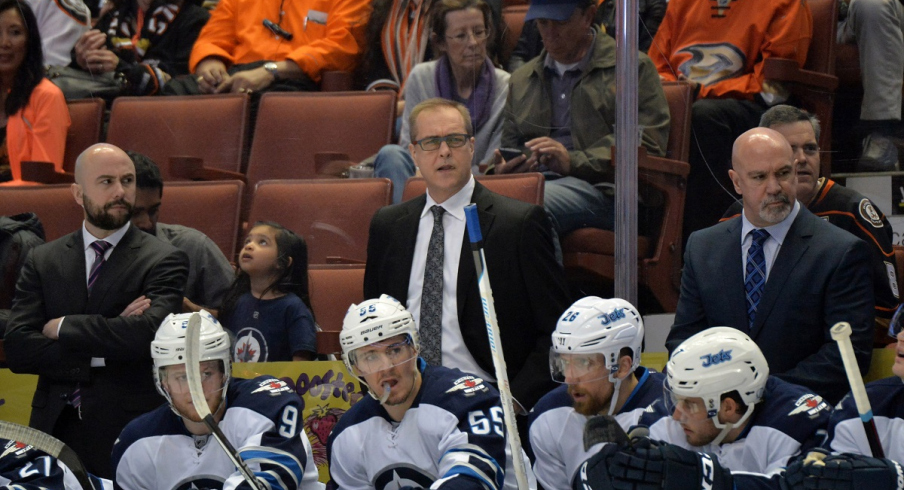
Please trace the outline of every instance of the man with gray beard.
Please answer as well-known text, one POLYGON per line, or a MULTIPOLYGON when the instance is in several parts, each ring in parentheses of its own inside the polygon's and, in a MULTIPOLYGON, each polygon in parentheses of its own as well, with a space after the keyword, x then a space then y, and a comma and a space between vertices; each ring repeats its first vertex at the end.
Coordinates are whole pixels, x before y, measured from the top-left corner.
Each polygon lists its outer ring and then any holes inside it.
POLYGON ((861 372, 865 375, 870 362, 874 305, 869 248, 865 242, 815 216, 797 201, 797 180, 791 146, 780 133, 768 128, 755 128, 741 135, 734 143, 730 177, 743 202, 743 211, 740 216, 692 234, 687 244, 680 296, 675 319, 666 343, 671 354, 682 341, 711 326, 729 326, 745 332, 760 346, 770 366, 770 373, 784 380, 806 386, 832 403, 837 402, 847 391, 846 375, 838 351, 828 331, 838 321, 850 322, 852 329, 851 339, 861 372))

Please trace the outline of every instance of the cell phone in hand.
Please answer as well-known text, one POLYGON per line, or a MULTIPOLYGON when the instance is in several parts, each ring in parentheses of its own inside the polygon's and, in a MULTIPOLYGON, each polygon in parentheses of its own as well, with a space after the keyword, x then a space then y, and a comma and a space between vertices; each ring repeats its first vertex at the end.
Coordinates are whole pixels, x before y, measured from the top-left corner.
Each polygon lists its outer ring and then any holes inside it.
POLYGON ((502 156, 506 161, 511 160, 520 156, 524 154, 522 150, 517 148, 500 148, 499 150, 502 156))

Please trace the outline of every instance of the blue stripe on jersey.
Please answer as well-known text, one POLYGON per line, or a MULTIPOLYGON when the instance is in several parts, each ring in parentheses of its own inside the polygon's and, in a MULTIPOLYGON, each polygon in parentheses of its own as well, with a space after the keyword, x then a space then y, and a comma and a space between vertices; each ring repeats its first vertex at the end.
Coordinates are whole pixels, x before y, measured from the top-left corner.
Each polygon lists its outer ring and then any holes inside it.
POLYGON ((467 447, 463 447, 451 449, 445 452, 441 458, 438 466, 442 466, 442 461, 449 458, 456 462, 450 470, 445 474, 440 476, 441 479, 456 474, 465 474, 470 475, 484 482, 492 488, 501 488, 504 481, 504 472, 496 460, 483 451, 478 447, 470 445, 467 447), (495 481, 487 481, 487 477, 491 478, 495 481))
POLYGON ((298 459, 292 455, 287 453, 268 450, 267 448, 255 447, 256 448, 241 450, 240 453, 241 458, 248 463, 255 462, 259 463, 261 467, 261 471, 254 473, 258 477, 267 480, 270 484, 271 488, 281 488, 287 490, 293 490, 298 487, 303 477, 303 469, 302 465, 298 459), (279 481, 286 479, 287 476, 294 484, 293 486, 287 486, 279 481), (285 473, 284 477, 278 478, 274 473, 285 473))

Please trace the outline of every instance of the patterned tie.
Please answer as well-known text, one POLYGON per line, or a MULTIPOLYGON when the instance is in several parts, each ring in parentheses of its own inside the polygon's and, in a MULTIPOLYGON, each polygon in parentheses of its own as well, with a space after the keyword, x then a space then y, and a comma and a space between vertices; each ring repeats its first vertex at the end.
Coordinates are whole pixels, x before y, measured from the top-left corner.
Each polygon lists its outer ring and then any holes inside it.
POLYGON ((90 247, 95 251, 95 259, 91 269, 88 281, 88 287, 89 293, 99 274, 101 267, 105 262, 105 252, 113 245, 103 240, 99 240, 90 244, 90 247))
POLYGON ((756 314, 758 305, 764 291, 766 280, 766 267, 764 249, 763 245, 770 235, 765 229, 754 229, 751 233, 753 242, 748 251, 746 263, 746 276, 745 285, 747 304, 748 327, 752 328, 756 314))
POLYGON ((438 366, 442 364, 442 326, 441 322, 443 299, 444 228, 442 220, 445 209, 435 204, 431 209, 434 216, 434 224, 430 238, 425 268, 423 290, 421 300, 421 309, 419 333, 422 352, 422 357, 431 365, 438 366))

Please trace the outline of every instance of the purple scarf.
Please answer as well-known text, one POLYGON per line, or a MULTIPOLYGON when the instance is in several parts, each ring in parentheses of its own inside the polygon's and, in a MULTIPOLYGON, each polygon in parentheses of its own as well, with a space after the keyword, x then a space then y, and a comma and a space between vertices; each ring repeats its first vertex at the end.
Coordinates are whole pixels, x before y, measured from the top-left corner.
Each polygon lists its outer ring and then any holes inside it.
MULTIPOLYGON (((495 88, 495 71, 492 62, 486 57, 483 67, 470 96, 466 101, 465 105, 470 113, 474 127, 475 133, 480 129, 490 116, 495 88)), ((456 86, 448 56, 444 55, 438 60, 435 75, 435 81, 437 89, 437 96, 449 100, 455 100, 459 99, 456 86)))

